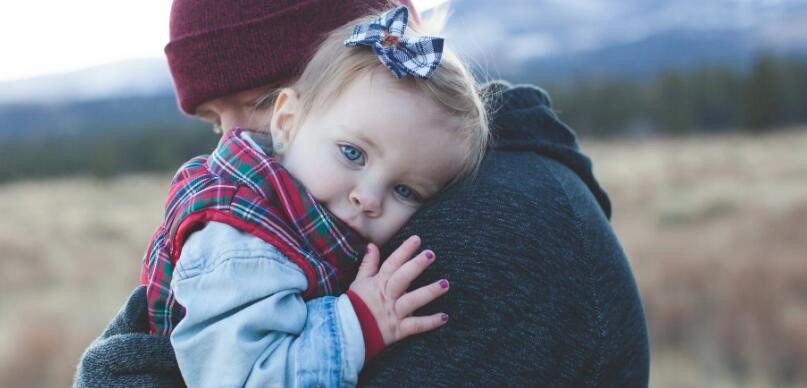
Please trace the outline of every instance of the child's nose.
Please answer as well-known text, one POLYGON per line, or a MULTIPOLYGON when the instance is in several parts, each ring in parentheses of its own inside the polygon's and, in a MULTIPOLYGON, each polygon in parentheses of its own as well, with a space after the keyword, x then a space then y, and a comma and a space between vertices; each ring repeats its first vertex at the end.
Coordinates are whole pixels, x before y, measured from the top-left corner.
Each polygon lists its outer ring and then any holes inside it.
POLYGON ((381 215, 381 213, 383 198, 382 194, 369 190, 354 190, 350 195, 350 199, 351 203, 359 208, 362 212, 371 217, 377 217, 381 215))

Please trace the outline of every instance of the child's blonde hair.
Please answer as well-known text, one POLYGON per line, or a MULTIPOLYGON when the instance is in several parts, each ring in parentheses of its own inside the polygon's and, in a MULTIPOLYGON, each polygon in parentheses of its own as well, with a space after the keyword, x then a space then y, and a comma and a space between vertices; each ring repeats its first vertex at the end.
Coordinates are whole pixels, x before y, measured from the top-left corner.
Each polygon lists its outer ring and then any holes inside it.
MULTIPOLYGON (((326 35, 324 39, 298 79, 290 86, 297 94, 300 109, 294 119, 294 127, 298 128, 314 108, 323 109, 329 102, 333 101, 360 75, 375 71, 382 71, 392 76, 389 70, 385 67, 371 48, 366 46, 346 47, 343 42, 351 35, 355 24, 367 24, 379 15, 370 15, 350 22, 326 35)), ((482 161, 489 137, 488 121, 485 106, 479 93, 478 85, 462 61, 451 50, 444 47, 440 64, 429 79, 425 80, 410 75, 398 81, 413 84, 451 115, 461 119, 461 124, 456 130, 458 135, 462 137, 467 150, 466 157, 458 174, 448 184, 455 184, 463 178, 476 173, 482 161)), ((421 35, 419 27, 410 19, 404 36, 408 37, 421 35)))

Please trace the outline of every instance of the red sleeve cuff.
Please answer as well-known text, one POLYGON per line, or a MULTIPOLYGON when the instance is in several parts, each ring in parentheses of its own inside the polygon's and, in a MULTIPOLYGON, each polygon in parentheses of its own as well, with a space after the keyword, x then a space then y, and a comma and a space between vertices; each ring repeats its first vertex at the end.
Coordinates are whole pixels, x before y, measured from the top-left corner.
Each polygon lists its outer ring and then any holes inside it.
POLYGON ((365 345, 365 364, 371 360, 383 350, 384 346, 384 340, 377 323, 368 307, 359 296, 348 289, 347 294, 357 316, 361 327, 365 345))

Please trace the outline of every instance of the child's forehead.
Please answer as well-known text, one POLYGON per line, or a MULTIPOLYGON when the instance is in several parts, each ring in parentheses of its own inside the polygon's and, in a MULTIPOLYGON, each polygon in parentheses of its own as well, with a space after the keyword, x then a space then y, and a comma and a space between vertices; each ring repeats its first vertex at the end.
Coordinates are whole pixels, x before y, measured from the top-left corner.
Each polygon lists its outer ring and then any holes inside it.
POLYGON ((384 127, 396 125, 408 126, 412 128, 412 133, 416 134, 417 128, 425 126, 440 126, 450 130, 457 127, 461 121, 450 114, 428 94, 422 89, 413 84, 411 79, 398 80, 383 72, 370 72, 369 74, 361 75, 347 85, 340 95, 337 102, 332 107, 336 114, 349 115, 352 121, 375 127, 384 127))

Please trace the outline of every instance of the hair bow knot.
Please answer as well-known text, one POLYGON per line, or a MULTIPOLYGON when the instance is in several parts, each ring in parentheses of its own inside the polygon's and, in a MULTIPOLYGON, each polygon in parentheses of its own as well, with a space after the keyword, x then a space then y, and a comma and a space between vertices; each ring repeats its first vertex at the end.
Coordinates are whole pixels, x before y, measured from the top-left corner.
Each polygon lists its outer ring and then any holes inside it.
POLYGON ((424 79, 429 79, 434 71, 440 64, 443 48, 444 38, 424 36, 411 39, 404 36, 408 18, 408 11, 406 7, 400 6, 386 12, 367 24, 359 24, 354 27, 351 37, 343 42, 347 46, 352 47, 360 45, 371 47, 384 65, 389 68, 397 79, 402 79, 408 74, 424 79))

